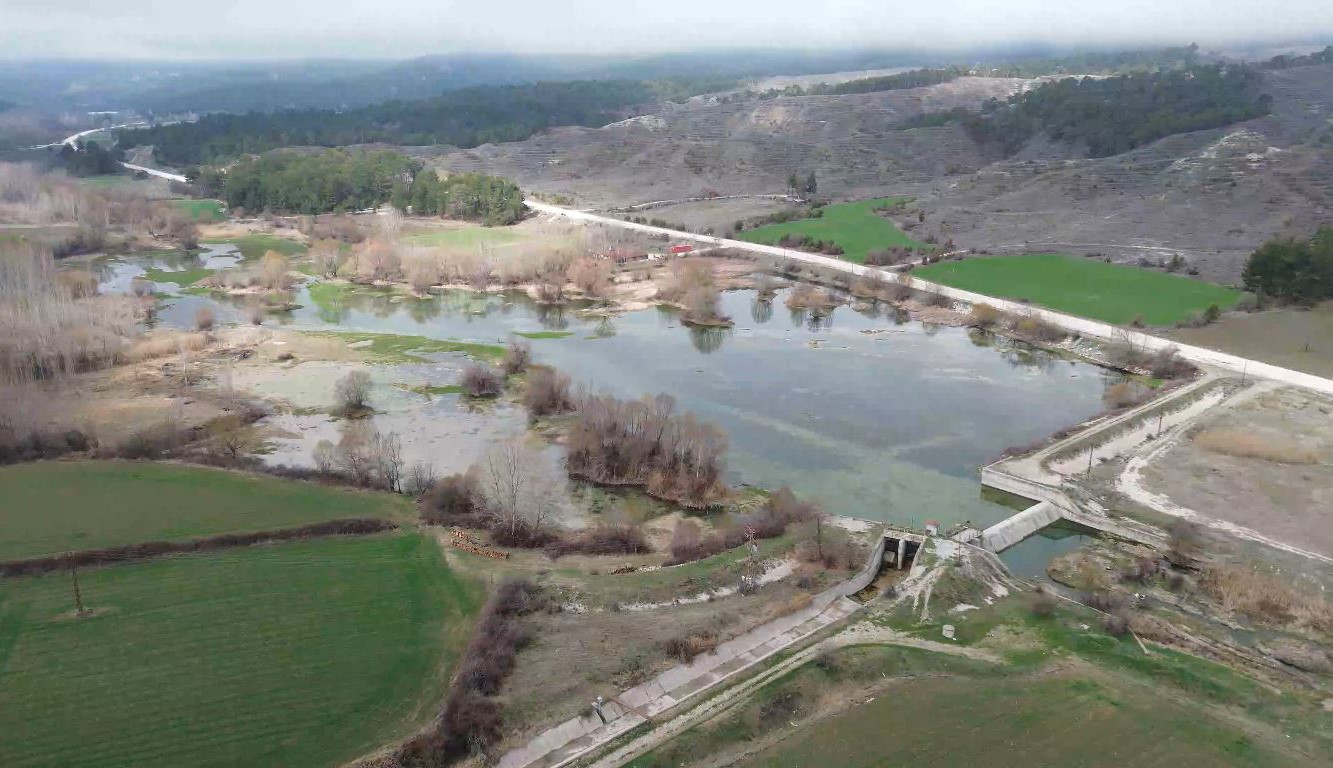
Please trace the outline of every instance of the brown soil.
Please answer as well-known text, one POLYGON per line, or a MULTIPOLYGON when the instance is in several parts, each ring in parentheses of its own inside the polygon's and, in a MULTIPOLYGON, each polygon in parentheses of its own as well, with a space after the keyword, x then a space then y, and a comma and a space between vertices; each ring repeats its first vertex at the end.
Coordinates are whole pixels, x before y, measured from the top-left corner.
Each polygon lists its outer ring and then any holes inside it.
POLYGON ((1324 377, 1333 377, 1333 302, 1326 302, 1313 310, 1285 309, 1246 314, 1230 312, 1215 324, 1199 328, 1176 329, 1168 333, 1168 337, 1183 343, 1221 350, 1236 355, 1324 377))
POLYGON ((1333 399, 1295 388, 1283 388, 1258 395, 1232 408, 1220 408, 1202 418, 1194 430, 1229 430, 1313 451, 1318 458, 1318 464, 1293 464, 1222 454, 1185 441, 1165 452, 1143 472, 1146 488, 1167 497, 1172 503, 1251 528, 1274 538, 1333 556, 1333 463, 1333 399))

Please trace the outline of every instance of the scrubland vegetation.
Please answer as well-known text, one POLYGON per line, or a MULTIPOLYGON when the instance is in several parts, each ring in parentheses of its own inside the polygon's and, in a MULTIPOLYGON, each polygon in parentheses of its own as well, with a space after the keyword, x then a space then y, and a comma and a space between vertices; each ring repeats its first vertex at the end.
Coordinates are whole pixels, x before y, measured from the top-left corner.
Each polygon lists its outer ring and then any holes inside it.
POLYGON ((960 121, 975 139, 1004 155, 1013 155, 1038 134, 1085 148, 1092 157, 1102 157, 1121 153, 1169 135, 1223 126, 1268 114, 1273 97, 1261 92, 1261 76, 1256 69, 1235 65, 1205 65, 1173 70, 1124 74, 1106 78, 1065 78, 1053 80, 1000 102, 993 99, 977 112, 964 109, 921 114, 898 124, 905 129, 960 121))

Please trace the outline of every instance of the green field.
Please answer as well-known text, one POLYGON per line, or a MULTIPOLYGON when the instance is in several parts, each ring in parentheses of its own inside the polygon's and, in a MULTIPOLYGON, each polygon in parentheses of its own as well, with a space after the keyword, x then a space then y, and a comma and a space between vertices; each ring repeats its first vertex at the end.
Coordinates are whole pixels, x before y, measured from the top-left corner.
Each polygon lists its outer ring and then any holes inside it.
POLYGON ((232 532, 244 532, 296 526, 335 518, 362 517, 409 519, 412 513, 405 496, 334 489, 313 484, 204 468, 155 463, 88 461, 84 462, 43 462, 0 467, 0 499, 4 500, 5 513, 0 528, 0 560, 19 559, 76 550, 123 545, 154 540, 179 540, 232 532))
POLYGON ((1038 253, 1015 256, 974 258, 962 261, 947 261, 919 268, 912 273, 924 280, 1005 299, 1020 300, 1063 312, 1115 324, 1128 324, 1139 318, 1148 325, 1170 326, 1215 304, 1225 310, 1239 301, 1241 293, 1234 289, 1163 272, 1052 253, 1038 253))
POLYGON ((155 283, 174 283, 183 288, 191 285, 213 274, 214 270, 201 267, 172 271, 150 268, 145 271, 143 277, 155 283))
POLYGON ((1069 766, 1117 768, 1124 766, 1289 766, 1302 764, 1188 708, 1131 687, 1070 676, 1052 676, 1035 679, 987 680, 942 678, 907 680, 869 703, 803 730, 738 764, 746 767, 841 768, 900 765, 924 768, 980 764, 995 766, 1069 766))
POLYGON ((418 336, 352 332, 309 332, 313 335, 342 340, 349 344, 364 344, 356 348, 375 358, 377 362, 394 363, 429 362, 423 355, 441 353, 462 353, 481 361, 498 362, 504 355, 505 347, 498 345, 441 340, 418 336))
POLYGON ((434 229, 405 236, 402 241, 408 245, 423 246, 475 248, 481 246, 501 246, 522 240, 524 236, 512 227, 488 227, 474 226, 469 227, 446 229, 434 229))
POLYGON ((289 239, 268 234, 256 233, 224 241, 237 246, 245 260, 259 259, 269 250, 276 251, 284 255, 290 256, 306 252, 307 246, 289 239))
POLYGON ((761 226, 738 233, 737 238, 746 241, 774 245, 786 234, 799 234, 822 240, 832 240, 844 249, 843 259, 862 264, 868 251, 885 249, 892 246, 917 248, 928 247, 905 234, 890 220, 876 214, 873 208, 903 202, 906 198, 890 197, 824 206, 823 217, 761 226))
POLYGON ((74 619, 67 573, 0 582, 0 766, 334 766, 409 734, 436 714, 450 668, 469 637, 483 590, 447 569, 435 540, 414 533, 382 536, 335 538, 177 557, 79 572, 83 599, 93 615, 74 619))
POLYGON ((221 201, 208 199, 176 199, 168 201, 173 207, 181 209, 191 216, 193 220, 201 222, 218 222, 226 219, 226 213, 224 205, 221 201))

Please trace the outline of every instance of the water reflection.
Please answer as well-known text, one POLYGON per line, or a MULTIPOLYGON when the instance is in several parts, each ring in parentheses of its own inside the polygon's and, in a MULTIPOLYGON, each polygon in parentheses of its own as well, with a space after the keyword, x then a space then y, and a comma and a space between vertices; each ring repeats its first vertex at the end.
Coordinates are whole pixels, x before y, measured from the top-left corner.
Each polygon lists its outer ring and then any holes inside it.
POLYGON ((760 324, 769 322, 773 315, 773 305, 771 299, 765 299, 756 297, 751 303, 750 308, 750 314, 753 321, 760 324))
MULTIPOLYGON (((595 390, 630 398, 664 391, 677 397, 682 407, 726 430, 730 444, 728 480, 772 488, 787 484, 838 514, 911 523, 935 518, 947 525, 967 519, 983 525, 1006 517, 1011 512, 978 497, 977 468, 1011 445, 1026 444, 1099 412, 1106 374, 1088 364, 1055 365, 1058 358, 1006 340, 981 341, 963 329, 909 321, 905 313, 883 309, 825 313, 813 324, 810 312, 775 313, 773 303, 758 301, 754 291, 727 292, 720 301, 724 314, 755 319, 753 327, 737 330, 683 328, 674 310, 631 312, 608 318, 578 311, 587 305, 538 305, 522 293, 486 294, 455 290, 420 300, 363 289, 334 291, 327 285, 312 296, 304 286, 296 294, 298 307, 279 321, 300 329, 380 332, 489 343, 502 342, 516 331, 569 330, 568 337, 533 339, 534 356, 595 390)), ((236 321, 236 305, 203 297, 179 297, 162 313, 163 323, 190 326, 197 301, 213 304, 223 322, 236 321)), ((786 290, 773 299, 785 303, 786 290)))
POLYGON ((723 343, 730 334, 730 328, 719 328, 690 326, 689 330, 691 342, 695 349, 704 354, 710 354, 720 349, 723 343))

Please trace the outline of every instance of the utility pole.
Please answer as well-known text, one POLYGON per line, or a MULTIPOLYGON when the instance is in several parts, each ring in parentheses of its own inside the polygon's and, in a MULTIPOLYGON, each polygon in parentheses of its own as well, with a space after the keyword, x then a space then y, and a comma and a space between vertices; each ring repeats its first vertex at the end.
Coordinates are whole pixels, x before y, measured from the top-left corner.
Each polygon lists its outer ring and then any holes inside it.
POLYGON ((1164 412, 1159 414, 1159 420, 1156 432, 1156 436, 1160 438, 1162 431, 1164 416, 1164 412))
POLYGON ((1093 454, 1094 452, 1092 448, 1090 448, 1088 458, 1088 466, 1085 475, 1090 475, 1092 469, 1093 463, 1093 454))
POLYGON ((78 580, 77 571, 71 558, 67 560, 72 580, 72 588, 76 606, 76 616, 83 616, 86 612, 81 599, 81 593, 78 580))

